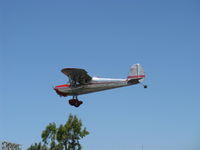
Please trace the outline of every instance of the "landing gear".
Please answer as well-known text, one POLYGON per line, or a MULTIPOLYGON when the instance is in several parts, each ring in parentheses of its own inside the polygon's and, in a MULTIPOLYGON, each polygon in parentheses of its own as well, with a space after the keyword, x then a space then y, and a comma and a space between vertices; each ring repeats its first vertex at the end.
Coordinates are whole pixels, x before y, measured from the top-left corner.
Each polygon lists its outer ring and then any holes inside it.
POLYGON ((144 88, 148 88, 148 86, 143 84, 144 83, 140 83, 142 84, 144 88))
POLYGON ((69 104, 72 106, 79 107, 83 102, 78 100, 77 97, 78 96, 74 96, 72 97, 74 98, 69 100, 69 104))

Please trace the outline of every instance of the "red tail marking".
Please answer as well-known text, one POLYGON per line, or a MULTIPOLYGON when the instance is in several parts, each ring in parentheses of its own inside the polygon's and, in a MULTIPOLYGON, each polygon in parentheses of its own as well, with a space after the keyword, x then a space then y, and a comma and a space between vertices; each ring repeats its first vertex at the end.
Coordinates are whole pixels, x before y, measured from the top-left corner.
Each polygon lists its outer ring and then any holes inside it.
POLYGON ((128 78, 144 78, 146 76, 144 75, 138 75, 134 76, 128 76, 128 78))

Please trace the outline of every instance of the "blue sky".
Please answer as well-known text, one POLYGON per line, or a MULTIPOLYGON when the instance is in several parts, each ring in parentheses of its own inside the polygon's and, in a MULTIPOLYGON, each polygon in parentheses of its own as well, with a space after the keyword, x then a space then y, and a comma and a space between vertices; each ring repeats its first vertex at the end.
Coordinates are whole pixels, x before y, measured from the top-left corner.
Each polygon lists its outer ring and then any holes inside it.
POLYGON ((105 0, 97 1, 87 0, 83 1, 79 0, 73 1, 61 0, 57 1, 49 0, 36 0, 32 1, 20 0, 0 1, 0 58, 1 62, 0 87, 0 140, 10 141, 22 144, 24 149, 33 143, 41 140, 40 133, 48 123, 54 122, 58 124, 65 123, 70 113, 77 115, 91 133, 81 141, 83 149, 106 150, 140 150, 143 143, 144 150, 198 150, 200 138, 200 87, 200 69, 200 2, 196 0, 141 1, 131 0, 105 0), (61 98, 53 91, 52 86, 64 84, 68 78, 59 71, 65 67, 77 67, 86 69, 91 76, 119 78, 126 77, 131 65, 138 62, 142 64, 147 75, 145 83, 149 85, 149 89, 144 89, 139 85, 79 96, 79 99, 85 102, 78 109, 68 105, 68 98, 61 98))

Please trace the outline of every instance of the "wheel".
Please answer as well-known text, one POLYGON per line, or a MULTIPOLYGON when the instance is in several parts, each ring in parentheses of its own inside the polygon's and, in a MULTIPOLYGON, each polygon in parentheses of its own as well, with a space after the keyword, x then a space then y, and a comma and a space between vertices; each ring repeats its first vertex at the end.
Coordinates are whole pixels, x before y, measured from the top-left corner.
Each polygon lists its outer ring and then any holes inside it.
POLYGON ((145 85, 144 84, 144 88, 147 88, 149 86, 145 85))
POLYGON ((79 107, 83 102, 78 100, 75 101, 77 102, 73 105, 76 107, 79 107))
POLYGON ((74 105, 75 107, 79 107, 80 105, 78 100, 77 99, 74 105))
POLYGON ((76 102, 76 100, 75 99, 71 99, 70 101, 69 99, 69 104, 72 106, 74 106, 76 102))

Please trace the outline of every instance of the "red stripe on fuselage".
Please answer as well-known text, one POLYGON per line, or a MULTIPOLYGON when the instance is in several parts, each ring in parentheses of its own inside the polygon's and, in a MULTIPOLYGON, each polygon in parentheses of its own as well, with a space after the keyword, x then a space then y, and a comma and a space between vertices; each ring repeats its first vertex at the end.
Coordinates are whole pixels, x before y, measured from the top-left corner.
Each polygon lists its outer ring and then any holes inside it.
POLYGON ((59 85, 54 88, 56 88, 69 87, 71 85, 69 84, 65 84, 63 85, 59 85))
POLYGON ((146 76, 144 75, 138 75, 134 76, 128 76, 128 78, 144 78, 146 76))
MULTIPOLYGON (((71 95, 71 92, 68 93, 67 90, 65 93, 65 88, 70 88, 70 84, 66 84, 62 85, 55 86, 55 87, 54 89, 58 95, 63 96, 68 96, 68 94, 71 95)), ((86 86, 88 85, 90 86, 85 89, 86 90, 86 93, 91 93, 89 92, 87 92, 88 88, 91 89, 93 89, 94 88, 94 91, 91 91, 94 92, 95 92, 95 89, 96 88, 97 88, 99 87, 91 87, 90 85, 97 85, 104 84, 108 84, 109 87, 109 84, 122 83, 127 83, 128 80, 123 80, 125 81, 118 81, 104 82, 95 82, 97 83, 93 82, 93 83, 91 82, 87 84, 84 85, 86 86)), ((83 85, 78 84, 78 85, 75 86, 78 87, 85 86, 83 85)), ((72 91, 76 89, 71 89, 72 91)), ((84 93, 84 89, 82 92, 84 93)), ((70 89, 69 90, 70 92, 70 89)))
MULTIPOLYGON (((112 81, 108 82, 97 82, 85 84, 85 85, 89 85, 100 84, 107 84, 116 83, 127 82, 125 81, 112 81)), ((57 89, 66 87, 70 87, 70 84, 63 84, 65 85, 61 85, 55 86, 54 90, 55 89, 57 89)), ((77 86, 82 86, 78 84, 77 86)))

